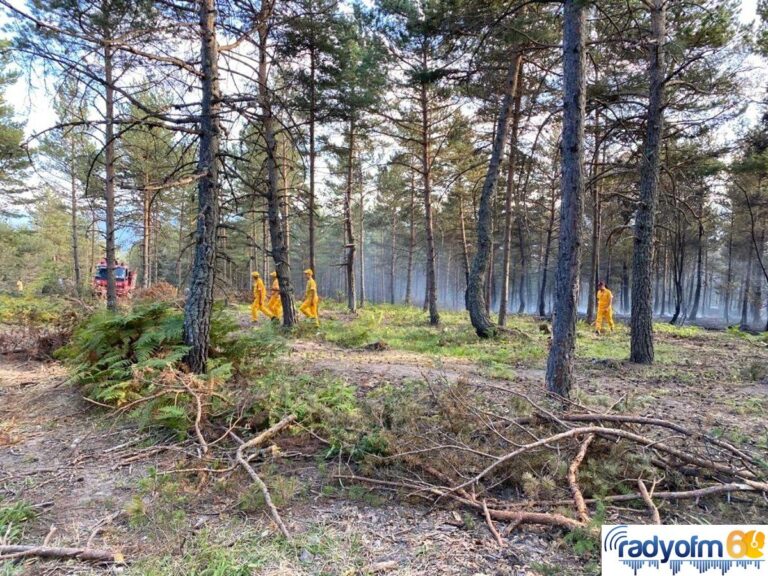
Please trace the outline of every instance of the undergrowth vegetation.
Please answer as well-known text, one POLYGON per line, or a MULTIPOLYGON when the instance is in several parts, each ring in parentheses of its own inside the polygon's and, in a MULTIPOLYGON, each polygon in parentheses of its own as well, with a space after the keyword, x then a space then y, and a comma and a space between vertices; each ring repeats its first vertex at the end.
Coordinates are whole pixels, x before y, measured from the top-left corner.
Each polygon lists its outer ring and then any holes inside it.
POLYGON ((135 305, 131 310, 116 314, 104 311, 96 313, 78 327, 68 345, 59 350, 57 355, 71 366, 71 382, 82 388, 85 395, 98 403, 122 409, 130 409, 146 424, 157 424, 174 430, 182 434, 188 430, 196 417, 196 404, 202 397, 202 405, 215 413, 228 399, 215 391, 233 378, 260 373, 283 349, 283 339, 271 329, 240 333, 236 319, 224 309, 217 309, 211 324, 211 356, 206 374, 197 376, 185 373, 182 360, 188 349, 183 342, 183 316, 181 310, 169 302, 135 305))

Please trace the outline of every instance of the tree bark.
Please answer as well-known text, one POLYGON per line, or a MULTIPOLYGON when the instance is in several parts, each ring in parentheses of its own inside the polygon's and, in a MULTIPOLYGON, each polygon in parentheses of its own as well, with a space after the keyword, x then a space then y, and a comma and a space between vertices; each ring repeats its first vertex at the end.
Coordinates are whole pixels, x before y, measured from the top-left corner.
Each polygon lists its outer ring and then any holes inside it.
POLYGON ((309 267, 317 274, 315 258, 315 175, 316 153, 315 131, 316 115, 316 77, 317 57, 316 50, 314 47, 310 52, 310 96, 309 119, 309 196, 308 201, 309 267))
POLYGON ((393 209, 392 214, 391 228, 390 265, 389 292, 390 294, 389 301, 391 305, 395 304, 396 272, 396 260, 397 216, 397 211, 393 209))
POLYGON ((406 286, 404 302, 407 306, 411 304, 412 286, 413 257, 415 248, 415 192, 414 173, 412 170, 411 175, 410 200, 409 217, 409 239, 407 265, 406 286))
MULTIPOLYGON (((427 90, 427 80, 422 80, 420 92, 422 153, 423 197, 425 212, 425 229, 427 249, 426 268, 426 287, 427 293, 426 302, 429 310, 430 324, 434 326, 438 325, 440 319, 437 301, 436 268, 436 257, 433 224, 432 202, 431 198, 432 190, 432 161, 430 148, 431 140, 430 132, 429 101, 427 90)), ((425 41, 422 50, 422 66, 425 74, 428 67, 427 55, 428 47, 425 41)))
POLYGON ((75 162, 74 163, 75 154, 74 139, 70 139, 70 201, 71 233, 73 260, 73 267, 75 287, 76 294, 79 296, 82 291, 82 286, 81 269, 79 257, 79 251, 77 227, 78 208, 77 199, 76 173, 75 162))
POLYGON ((215 266, 218 216, 218 185, 219 171, 218 158, 220 139, 220 98, 215 0, 198 0, 200 23, 202 75, 202 91, 198 172, 204 175, 198 180, 198 201, 195 256, 190 278, 189 291, 184 310, 184 343, 191 348, 184 359, 193 373, 203 373, 206 369, 209 347, 210 328, 216 270, 215 266))
POLYGON ((692 321, 697 319, 701 300, 703 265, 703 246, 704 228, 701 220, 702 216, 700 213, 698 224, 698 235, 697 258, 697 266, 695 290, 691 311, 688 318, 692 321))
POLYGON ((558 262, 555 280, 555 294, 552 341, 547 364, 546 380, 548 391, 565 398, 569 397, 573 379, 573 359, 575 344, 580 268, 584 176, 583 172, 585 103, 586 95, 585 68, 585 43, 586 11, 582 0, 565 0, 563 23, 563 80, 564 84, 563 129, 561 148, 562 177, 561 182, 561 218, 558 262))
POLYGON ((556 210, 555 209, 555 189, 553 184, 550 196, 549 217, 542 268, 542 275, 538 301, 538 312, 540 317, 546 316, 546 308, 545 303, 547 286, 549 262, 556 210))
POLYGON ((359 257, 360 283, 360 297, 359 306, 364 307, 366 299, 365 264, 365 245, 364 208, 364 188, 362 170, 358 166, 358 178, 360 207, 359 220, 359 229, 360 251, 359 257))
POLYGON ((640 182, 640 199, 636 214, 632 282, 631 341, 630 362, 650 365, 654 360, 653 321, 651 280, 656 207, 658 199, 658 186, 663 125, 665 70, 664 46, 666 34, 666 0, 650 0, 652 37, 649 50, 649 63, 648 67, 650 82, 648 113, 640 182))
POLYGON ((492 241, 492 205, 500 167, 501 159, 508 135, 510 120, 517 84, 519 60, 519 54, 510 65, 507 75, 503 97, 500 108, 492 151, 479 202, 477 226, 477 248, 472 263, 467 292, 467 306, 472 324, 478 336, 482 338, 494 336, 495 328, 487 312, 484 283, 487 272, 492 241))
POLYGON ((106 234, 107 290, 107 309, 113 312, 117 312, 117 301, 115 271, 116 262, 115 255, 115 153, 114 130, 114 96, 112 50, 110 42, 106 40, 104 48, 105 91, 105 170, 106 234))
POLYGON ((752 262, 752 248, 750 245, 748 252, 747 266, 745 275, 744 286, 742 296, 741 308, 740 329, 745 331, 749 329, 748 314, 748 306, 751 290, 752 262))
POLYGON ((513 58, 513 66, 516 75, 513 112, 510 139, 505 201, 505 214, 502 265, 502 273, 498 320, 499 326, 504 326, 506 321, 509 293, 509 279, 511 252, 512 213, 512 199, 515 192, 514 177, 517 155, 517 144, 522 95, 521 85, 522 81, 522 56, 520 52, 515 52, 513 58))
POLYGON ((296 324, 296 315, 293 291, 290 275, 290 267, 287 240, 284 236, 285 231, 280 210, 280 194, 278 182, 277 147, 275 131, 275 123, 268 83, 268 69, 267 65, 269 21, 274 2, 264 2, 259 15, 260 23, 258 28, 259 40, 258 94, 262 115, 263 131, 266 147, 267 185, 267 207, 272 257, 275 265, 281 296, 283 315, 283 327, 290 328, 296 324))
MULTIPOLYGON (((151 276, 150 248, 151 228, 151 213, 150 192, 146 189, 142 191, 143 228, 142 243, 142 266, 143 270, 142 281, 142 287, 146 289, 150 286, 151 276)), ((144 180, 145 189, 147 185, 147 179, 145 175, 144 180)))
POLYGON ((347 178, 345 189, 343 206, 345 235, 346 263, 347 295, 347 302, 349 311, 354 313, 357 309, 355 281, 355 269, 354 265, 355 257, 355 240, 352 222, 351 203, 352 190, 354 182, 354 168, 355 124, 353 116, 349 124, 349 131, 348 140, 349 146, 347 162, 347 178))

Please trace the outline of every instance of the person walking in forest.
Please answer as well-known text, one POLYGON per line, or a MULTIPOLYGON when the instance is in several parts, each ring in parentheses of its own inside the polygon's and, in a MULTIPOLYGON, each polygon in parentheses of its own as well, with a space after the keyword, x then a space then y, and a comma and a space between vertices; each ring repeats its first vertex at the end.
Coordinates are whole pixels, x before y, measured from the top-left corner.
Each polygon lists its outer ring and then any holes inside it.
POLYGON ((598 283, 597 297, 597 316, 595 322, 596 333, 600 335, 602 330, 603 322, 606 321, 611 331, 614 331, 614 326, 612 306, 613 296, 612 292, 606 287, 605 282, 602 281, 598 283))
POLYGON ((318 307, 319 299, 316 282, 313 277, 313 271, 310 269, 306 269, 304 273, 307 280, 305 298, 299 309, 300 311, 310 319, 314 319, 316 325, 319 326, 318 307))
POLYGON ((272 279, 270 298, 268 302, 267 307, 271 314, 271 319, 278 319, 282 314, 282 302, 280 292, 280 288, 277 273, 273 271, 270 275, 272 279))
POLYGON ((253 279, 253 301, 251 307, 251 318, 252 322, 257 323, 259 311, 271 319, 273 315, 270 310, 266 306, 266 287, 258 271, 254 271, 251 275, 253 279))

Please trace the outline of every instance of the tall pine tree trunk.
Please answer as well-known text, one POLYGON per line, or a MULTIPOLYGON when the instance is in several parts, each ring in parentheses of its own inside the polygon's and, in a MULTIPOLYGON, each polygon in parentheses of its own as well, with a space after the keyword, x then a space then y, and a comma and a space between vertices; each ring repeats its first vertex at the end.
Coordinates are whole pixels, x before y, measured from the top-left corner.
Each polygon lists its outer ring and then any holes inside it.
POLYGON ((258 97, 262 115, 263 134, 266 147, 267 189, 266 193, 268 218, 272 258, 276 269, 282 303, 283 319, 283 326, 288 328, 296 325, 296 315, 293 291, 290 275, 290 266, 287 242, 280 206, 281 198, 278 181, 277 144, 275 130, 275 123, 268 83, 268 69, 267 65, 269 21, 271 14, 272 4, 263 3, 259 17, 260 21, 259 30, 258 97))
POLYGON ((477 249, 472 263, 467 292, 467 306, 472 324, 477 334, 482 338, 491 337, 495 331, 486 307, 484 282, 486 277, 492 248, 492 210, 494 194, 500 168, 502 154, 506 144, 517 81, 519 60, 514 60, 508 70, 504 93, 499 112, 491 157, 480 197, 477 225, 477 249))
POLYGON ((144 180, 145 188, 142 192, 143 229, 142 242, 142 267, 143 271, 142 282, 142 287, 146 289, 150 286, 151 280, 151 264, 150 260, 151 230, 151 213, 150 192, 146 190, 147 180, 145 175, 144 180))
POLYGON ((355 257, 355 241, 352 220, 351 201, 352 191, 354 183, 354 167, 355 125, 354 118, 351 118, 349 124, 347 170, 347 175, 344 194, 343 209, 345 236, 346 259, 345 266, 346 271, 347 301, 349 312, 356 312, 357 308, 355 281, 355 269, 354 265, 355 257))
POLYGON ((106 42, 104 49, 105 92, 105 166, 106 173, 105 190, 106 216, 106 251, 107 273, 107 309, 113 312, 117 311, 117 299, 115 273, 116 260, 115 255, 115 153, 114 130, 114 95, 113 72, 113 56, 111 43, 106 42))
POLYGON ((390 304, 395 305, 396 274, 396 249, 397 227, 397 211, 393 209, 392 214, 391 227, 390 236, 391 234, 390 260, 389 294, 390 294, 389 300, 390 304))
POLYGON ((505 201, 505 214, 502 265, 502 280, 500 296, 498 322, 500 326, 504 326, 506 322, 509 294, 509 282, 511 250, 512 214, 511 216, 513 194, 515 193, 514 180, 517 152, 517 139, 521 105, 522 55, 517 51, 514 56, 513 65, 516 69, 517 79, 515 89, 513 115, 510 139, 505 201))
MULTIPOLYGON (((431 145, 429 107, 429 100, 427 92, 427 79, 422 79, 420 94, 421 118, 421 131, 423 188, 423 197, 425 212, 425 229, 427 253, 426 257, 426 294, 425 303, 429 308, 430 324, 434 326, 438 325, 440 319, 437 301, 436 268, 436 254, 433 225, 432 196, 432 170, 431 145)), ((429 47, 424 43, 422 50, 422 63, 424 74, 428 69, 427 52, 429 47)))
POLYGON ((585 65, 585 43, 586 11, 582 0, 565 0, 563 20, 563 73, 564 107, 561 152, 562 173, 561 184, 561 217, 559 249, 555 286, 552 342, 547 364, 546 380, 548 391, 565 398, 569 397, 573 381, 573 360, 575 344, 580 265, 584 177, 583 169, 584 153, 584 131, 586 88, 585 65))
POLYGON ((631 340, 630 361, 643 364, 652 364, 654 359, 652 289, 651 284, 656 205, 658 201, 658 186, 663 125, 665 70, 666 5, 668 0, 650 0, 652 37, 649 49, 649 70, 650 86, 648 113, 640 182, 640 198, 636 214, 632 282, 631 340))
POLYGON ((696 320, 699 313, 703 280, 703 256, 704 244, 703 240, 704 234, 704 229, 700 214, 698 225, 698 235, 697 268, 695 282, 695 291, 691 311, 688 318, 692 321, 696 320))
POLYGON ((310 53, 310 94, 309 119, 309 183, 308 216, 309 267, 317 274, 315 258, 315 175, 316 153, 315 128, 316 118, 316 78, 317 56, 314 46, 310 53))
POLYGON ((407 265, 406 280, 406 285, 404 303, 410 306, 412 293, 413 258, 415 247, 415 192, 414 173, 412 170, 411 175, 410 197, 409 218, 409 239, 407 265))
POLYGON ((550 196, 549 215, 545 246, 542 267, 542 273, 538 301, 538 314, 543 318, 546 314, 546 307, 545 303, 547 286, 549 262, 551 252, 551 248, 556 210, 555 209, 555 189, 553 184, 550 196))
POLYGON ((364 207, 364 188, 362 171, 361 167, 358 167, 359 203, 360 201, 359 226, 360 254, 359 253, 360 287, 360 299, 359 303, 360 307, 364 307, 366 299, 365 263, 365 246, 364 207))
POLYGON ((198 200, 195 256, 190 276, 189 291, 184 310, 184 343, 190 348, 184 360, 194 373, 205 372, 208 357, 210 328, 216 267, 216 248, 218 217, 218 191, 219 165, 218 161, 220 130, 220 98, 218 59, 218 45, 216 37, 216 19, 215 0, 199 0, 198 6, 200 21, 202 74, 202 87, 198 172, 203 175, 198 181, 198 200))
POLYGON ((70 207, 71 229, 71 234, 73 261, 73 267, 75 287, 76 294, 79 296, 82 291, 81 267, 79 257, 79 252, 77 226, 78 211, 77 198, 76 175, 76 169, 74 163, 75 153, 74 144, 74 140, 70 138, 70 207))

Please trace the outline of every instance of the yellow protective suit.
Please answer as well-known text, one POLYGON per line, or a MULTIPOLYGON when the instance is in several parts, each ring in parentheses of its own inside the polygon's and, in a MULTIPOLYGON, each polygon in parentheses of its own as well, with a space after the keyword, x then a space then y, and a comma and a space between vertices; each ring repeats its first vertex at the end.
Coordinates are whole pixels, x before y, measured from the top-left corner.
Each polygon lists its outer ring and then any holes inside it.
POLYGON ((612 332, 614 329, 614 325, 612 307, 612 302, 613 296, 611 291, 605 287, 597 291, 597 315, 595 323, 596 330, 599 334, 602 330, 603 323, 607 322, 612 332))
POLYGON ((251 318, 253 322, 257 322, 259 312, 263 313, 268 318, 272 318, 272 313, 266 306, 266 290, 265 285, 258 272, 252 272, 253 282, 253 301, 251 307, 251 318))
POLYGON ((316 324, 319 326, 318 308, 319 299, 316 282, 314 279, 312 270, 308 269, 304 271, 307 278, 307 283, 306 287, 305 298, 299 309, 301 313, 305 315, 310 319, 314 319, 316 324))
POLYGON ((271 287, 271 291, 270 298, 267 304, 268 309, 272 315, 272 318, 278 318, 282 316, 282 305, 279 284, 276 271, 270 274, 273 279, 271 287))

